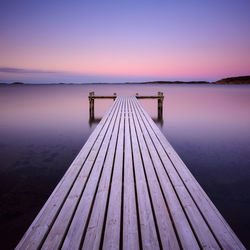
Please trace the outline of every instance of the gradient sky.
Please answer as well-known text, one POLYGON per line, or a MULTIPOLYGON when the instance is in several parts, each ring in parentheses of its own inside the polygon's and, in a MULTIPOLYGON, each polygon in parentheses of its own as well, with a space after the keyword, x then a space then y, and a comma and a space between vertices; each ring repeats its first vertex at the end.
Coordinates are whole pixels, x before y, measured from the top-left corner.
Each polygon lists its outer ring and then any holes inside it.
POLYGON ((111 82, 157 80, 214 80, 224 77, 250 74, 250 0, 212 0, 208 1, 196 0, 128 0, 120 1, 74 0, 53 0, 1 0, 0 5, 0 82, 20 81, 37 83, 58 82, 111 82))

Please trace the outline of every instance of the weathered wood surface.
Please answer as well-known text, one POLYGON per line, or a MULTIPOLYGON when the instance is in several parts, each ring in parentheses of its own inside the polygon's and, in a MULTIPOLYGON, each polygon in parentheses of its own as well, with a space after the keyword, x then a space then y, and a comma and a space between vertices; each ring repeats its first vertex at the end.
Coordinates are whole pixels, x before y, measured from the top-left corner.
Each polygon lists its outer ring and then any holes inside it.
POLYGON ((122 97, 118 96, 109 110, 100 122, 49 198, 19 243, 16 249, 134 249, 245 249, 242 244, 169 143, 135 97, 122 97))
MULTIPOLYGON (((165 97, 159 96, 139 96, 139 95, 135 97, 138 99, 162 99, 165 97)), ((97 96, 93 95, 95 96, 91 96, 88 98, 97 99, 116 99, 117 96, 113 95, 115 96, 97 96)))

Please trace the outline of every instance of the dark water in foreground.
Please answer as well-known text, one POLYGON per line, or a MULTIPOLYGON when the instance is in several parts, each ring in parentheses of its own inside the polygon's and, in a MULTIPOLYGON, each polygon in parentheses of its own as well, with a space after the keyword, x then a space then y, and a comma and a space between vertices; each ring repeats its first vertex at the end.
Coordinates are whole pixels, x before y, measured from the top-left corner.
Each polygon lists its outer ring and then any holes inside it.
MULTIPOLYGON (((88 92, 95 91, 97 95, 109 95, 115 92, 120 95, 133 95, 137 93, 144 95, 156 94, 159 90, 164 92, 164 123, 158 125, 222 214, 245 245, 250 248, 250 191, 250 86, 174 85, 106 85, 32 86, 0 86, 0 221, 1 249, 12 249, 18 242, 70 164, 81 148, 97 124, 89 124, 88 109, 88 92)), ((97 100, 95 106, 95 116, 100 119, 112 102, 111 100, 97 100)), ((141 103, 154 119, 157 115, 157 105, 155 100, 145 100, 141 103)))

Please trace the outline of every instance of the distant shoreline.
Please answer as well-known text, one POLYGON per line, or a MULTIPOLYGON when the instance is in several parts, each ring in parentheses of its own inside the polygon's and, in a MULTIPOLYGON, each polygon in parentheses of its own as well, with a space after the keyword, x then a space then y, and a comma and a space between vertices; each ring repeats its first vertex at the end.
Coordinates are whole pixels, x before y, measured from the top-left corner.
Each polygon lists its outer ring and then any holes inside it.
POLYGON ((126 82, 126 84, 250 84, 250 76, 239 76, 237 77, 224 78, 222 79, 214 82, 202 81, 157 81, 139 82, 126 82))
POLYGON ((134 82, 129 82, 111 83, 107 83, 109 82, 103 83, 99 82, 85 83, 61 83, 63 82, 57 83, 26 83, 20 82, 4 83, 0 83, 0 85, 78 85, 97 84, 146 84, 205 84, 222 85, 226 84, 233 85, 231 84, 237 85, 241 85, 250 84, 250 76, 240 76, 236 77, 224 78, 222 79, 214 82, 204 81, 154 81, 134 82))

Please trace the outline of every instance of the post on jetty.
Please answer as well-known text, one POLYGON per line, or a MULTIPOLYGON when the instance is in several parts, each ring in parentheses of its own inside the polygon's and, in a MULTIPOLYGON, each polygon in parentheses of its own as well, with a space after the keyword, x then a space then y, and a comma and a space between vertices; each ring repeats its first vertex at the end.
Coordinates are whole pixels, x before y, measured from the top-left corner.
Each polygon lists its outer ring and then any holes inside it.
MULTIPOLYGON (((158 95, 156 96, 142 96, 137 93, 136 94, 136 98, 139 99, 158 99, 158 108, 157 121, 162 123, 163 119, 163 101, 164 99, 163 92, 158 92, 158 95)), ((115 92, 113 95, 114 96, 95 96, 94 92, 90 92, 89 95, 89 115, 90 121, 94 121, 95 120, 94 111, 94 100, 97 99, 111 99, 115 100, 117 96, 115 92)))
POLYGON ((94 119, 94 98, 91 98, 94 96, 94 92, 90 92, 89 95, 89 115, 90 119, 94 119))
MULTIPOLYGON (((116 249, 128 250, 133 249, 151 249, 155 250, 166 249, 188 249, 192 250, 209 249, 223 249, 240 250, 245 248, 195 178, 170 144, 159 128, 140 104, 138 99, 153 98, 158 99, 159 109, 162 113, 163 94, 161 93, 156 96, 109 96, 115 100, 110 108, 100 121, 66 172, 43 207, 18 244, 16 249, 81 249, 85 250, 94 249, 101 249, 105 250, 116 249)), ((94 99, 107 97, 96 97, 92 91, 90 98, 91 116, 94 111, 94 99)))
POLYGON ((95 119, 94 112, 94 100, 97 99, 111 99, 115 100, 117 96, 116 97, 116 93, 113 94, 113 96, 95 96, 95 94, 92 90, 92 92, 89 92, 89 116, 90 120, 94 120, 95 119))
POLYGON ((164 99, 163 92, 158 92, 158 97, 159 95, 158 102, 158 119, 161 120, 162 120, 163 106, 163 101, 164 99))

